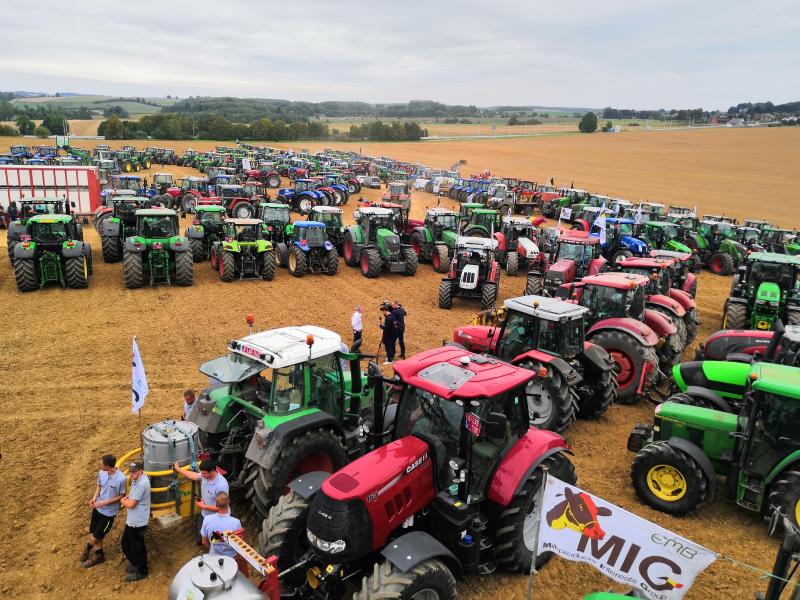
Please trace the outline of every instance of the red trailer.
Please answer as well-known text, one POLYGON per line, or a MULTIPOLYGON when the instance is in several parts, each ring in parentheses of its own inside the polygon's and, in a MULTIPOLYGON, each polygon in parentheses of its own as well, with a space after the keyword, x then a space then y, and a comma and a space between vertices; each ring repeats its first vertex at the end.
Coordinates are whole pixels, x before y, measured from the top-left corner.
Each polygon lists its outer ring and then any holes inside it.
POLYGON ((66 197, 69 202, 74 203, 73 212, 80 215, 92 215, 101 202, 97 168, 92 166, 19 165, 1 165, 0 170, 0 205, 7 209, 10 203, 25 198, 49 196, 66 197))

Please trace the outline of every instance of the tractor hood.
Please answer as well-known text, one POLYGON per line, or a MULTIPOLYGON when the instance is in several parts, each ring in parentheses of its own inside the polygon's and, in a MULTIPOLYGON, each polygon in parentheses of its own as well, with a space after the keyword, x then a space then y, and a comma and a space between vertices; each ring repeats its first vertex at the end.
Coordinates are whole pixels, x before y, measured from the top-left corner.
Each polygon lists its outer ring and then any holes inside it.
POLYGON ((671 239, 666 242, 666 249, 671 251, 684 253, 691 254, 691 249, 684 244, 674 239, 671 239))
POLYGON ((576 264, 574 260, 565 258, 561 258, 548 268, 545 277, 546 281, 559 284, 574 281, 576 270, 576 264))
POLYGON ((520 237, 517 241, 517 251, 520 256, 525 257, 533 257, 537 256, 540 252, 538 245, 532 240, 526 237, 520 237))
POLYGON ((647 244, 640 239, 627 235, 622 235, 620 238, 620 244, 634 254, 642 255, 647 253, 647 244))
POLYGON ((765 303, 773 302, 777 303, 780 302, 781 296, 780 286, 773 282, 762 282, 759 286, 756 295, 756 301, 766 302, 765 303))
POLYGON ((749 376, 752 366, 748 363, 707 360, 686 362, 675 366, 672 372, 676 386, 684 392, 691 386, 712 390, 724 398, 740 399, 746 390, 749 376))
POLYGON ((470 351, 478 353, 488 352, 493 353, 500 335, 500 327, 484 326, 476 326, 460 327, 454 330, 453 341, 464 346, 470 351))
POLYGON ((400 251, 401 244, 400 243, 400 239, 398 235, 389 229, 382 228, 377 230, 377 240, 384 245, 387 252, 394 254, 400 251))
POLYGON ((459 235, 455 232, 450 230, 444 230, 441 234, 441 241, 450 247, 454 246, 459 235))

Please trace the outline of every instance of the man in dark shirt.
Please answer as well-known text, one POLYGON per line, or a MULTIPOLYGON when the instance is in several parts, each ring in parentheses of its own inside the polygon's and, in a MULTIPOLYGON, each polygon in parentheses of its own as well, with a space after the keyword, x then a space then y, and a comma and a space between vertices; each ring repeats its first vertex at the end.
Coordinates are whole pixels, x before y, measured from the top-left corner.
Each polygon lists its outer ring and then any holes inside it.
POLYGON ((395 356, 395 345, 397 338, 397 321, 392 311, 391 305, 387 304, 383 304, 380 309, 384 316, 383 322, 378 325, 383 331, 382 341, 386 351, 387 360, 382 364, 387 365, 391 365, 395 356))
POLYGON ((405 323, 404 319, 407 314, 402 305, 397 300, 393 300, 391 307, 392 307, 391 312, 397 323, 397 341, 399 345, 401 360, 406 358, 404 337, 405 327, 405 323))

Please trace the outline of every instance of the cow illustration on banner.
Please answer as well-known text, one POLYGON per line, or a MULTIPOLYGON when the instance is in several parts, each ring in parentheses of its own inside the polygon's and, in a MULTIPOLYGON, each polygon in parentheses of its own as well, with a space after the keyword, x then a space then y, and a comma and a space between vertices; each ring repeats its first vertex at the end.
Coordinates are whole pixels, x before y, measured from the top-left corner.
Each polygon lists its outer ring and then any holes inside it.
POLYGON ((542 497, 537 553, 551 552, 568 560, 586 562, 617 582, 631 586, 640 597, 656 600, 680 600, 690 588, 698 574, 708 567, 717 557, 716 553, 556 478, 548 475, 542 497))

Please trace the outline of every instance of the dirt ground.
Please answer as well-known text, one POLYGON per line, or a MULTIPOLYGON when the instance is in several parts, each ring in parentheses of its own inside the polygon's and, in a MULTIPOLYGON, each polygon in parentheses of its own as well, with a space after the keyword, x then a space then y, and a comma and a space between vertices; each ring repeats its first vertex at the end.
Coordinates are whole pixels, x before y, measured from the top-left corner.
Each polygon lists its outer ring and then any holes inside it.
MULTIPOLYGON (((348 335, 350 313, 357 302, 365 307, 365 348, 370 351, 378 346, 378 301, 397 297, 407 309, 409 354, 440 344, 477 311, 476 305, 456 299, 452 311, 439 310, 435 301, 439 276, 423 264, 414 278, 386 275, 371 281, 343 263, 334 279, 323 275, 295 279, 282 269, 274 282, 249 281, 223 284, 207 264, 196 265, 194 286, 123 290, 121 265, 102 263, 99 239, 90 224, 84 230, 94 249, 95 273, 88 290, 47 289, 23 295, 17 291, 9 261, 0 259, 0 289, 6 326, 0 334, 0 377, 5 383, 0 399, 0 468, 6 488, 0 522, 8 541, 0 546, 0 598, 164 598, 173 573, 197 551, 188 528, 149 533, 151 576, 140 584, 122 584, 122 559, 118 549, 122 523, 117 523, 107 542, 107 563, 85 572, 76 561, 85 539, 98 456, 106 451, 120 455, 138 444, 138 421, 129 411, 131 338, 137 335, 151 391, 143 412, 145 424, 179 416, 184 387, 202 388, 205 380, 197 371, 198 364, 223 353, 228 340, 246 334, 245 314, 253 312, 261 329, 310 322, 348 335)), ((700 211, 725 211, 740 216, 756 216, 794 225, 786 190, 797 192, 800 173, 795 169, 800 145, 800 130, 780 130, 648 133, 552 139, 423 144, 363 145, 363 150, 442 166, 467 158, 466 172, 489 167, 497 173, 555 179, 629 197, 699 205, 700 211)), ((766 536, 763 520, 719 497, 690 517, 678 519, 648 509, 636 501, 628 478, 632 456, 624 447, 627 435, 634 423, 651 421, 652 406, 644 404, 614 407, 600 421, 576 423, 568 432, 581 487, 708 547, 769 571, 779 544, 766 536)), ((611 582, 586 565, 554 560, 539 575, 537 597, 548 599, 578 598, 589 592, 613 588, 611 582)), ((750 598, 767 587, 757 574, 720 559, 699 577, 688 598, 750 598)), ((528 578, 506 575, 471 579, 458 587, 462 598, 523 598, 528 578)), ((716 330, 730 280, 703 273, 697 296, 703 325, 699 340, 716 330)), ((525 279, 503 278, 500 299, 521 295, 525 279)), ((413 215, 420 216, 438 201, 434 196, 414 194, 413 215)), ((155 142, 163 146, 205 148, 214 144, 155 142)), ((189 169, 171 168, 172 173, 189 173, 189 169)))

